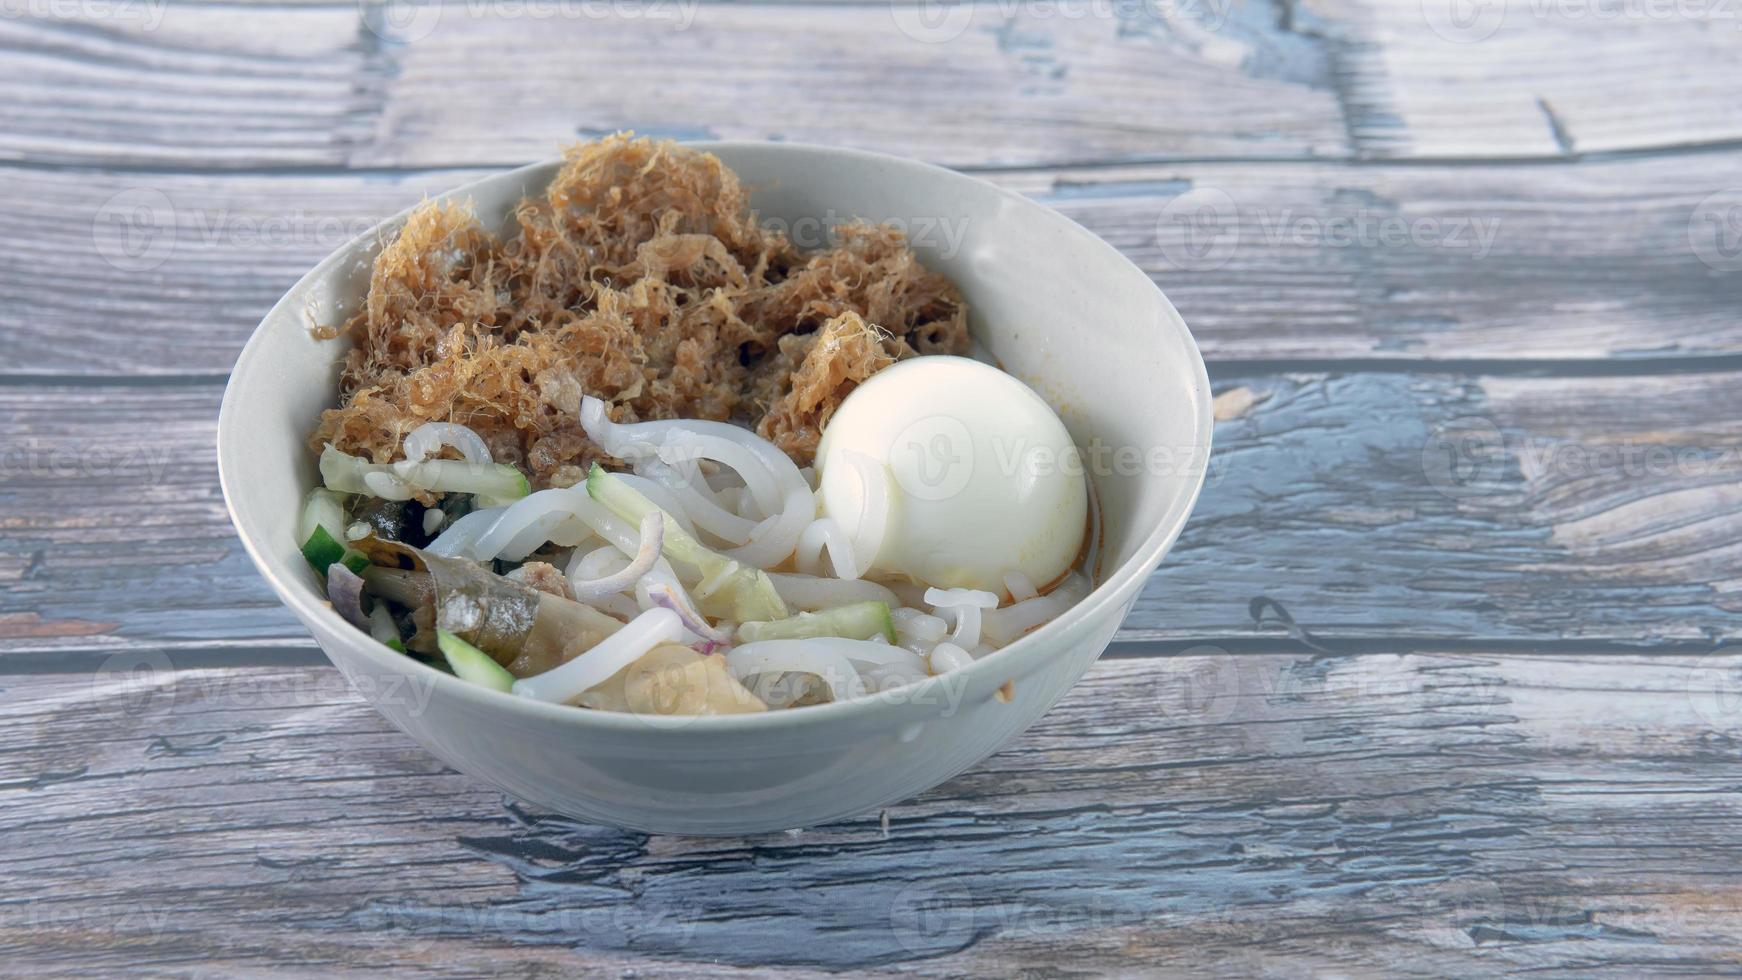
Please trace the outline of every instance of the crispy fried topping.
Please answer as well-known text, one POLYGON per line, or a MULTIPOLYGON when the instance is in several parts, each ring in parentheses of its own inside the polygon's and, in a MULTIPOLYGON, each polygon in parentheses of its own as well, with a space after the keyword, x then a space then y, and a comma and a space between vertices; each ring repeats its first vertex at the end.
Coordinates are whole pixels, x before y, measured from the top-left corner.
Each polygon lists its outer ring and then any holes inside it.
POLYGON ((823 426, 852 387, 895 360, 918 353, 968 353, 966 307, 952 283, 923 267, 896 229, 859 223, 836 228, 834 247, 805 256, 781 233, 759 226, 736 177, 713 156, 672 144, 622 135, 575 147, 543 196, 526 198, 517 209, 518 229, 505 241, 488 232, 464 206, 429 204, 418 210, 376 259, 364 308, 329 336, 349 334, 355 343, 343 363, 341 407, 324 412, 312 440, 384 463, 400 457, 402 436, 427 421, 453 421, 480 432, 499 461, 520 463, 543 485, 564 482, 601 453, 586 437, 577 419, 583 394, 603 398, 616 421, 687 417, 743 421, 777 443, 803 465, 811 461, 823 426))

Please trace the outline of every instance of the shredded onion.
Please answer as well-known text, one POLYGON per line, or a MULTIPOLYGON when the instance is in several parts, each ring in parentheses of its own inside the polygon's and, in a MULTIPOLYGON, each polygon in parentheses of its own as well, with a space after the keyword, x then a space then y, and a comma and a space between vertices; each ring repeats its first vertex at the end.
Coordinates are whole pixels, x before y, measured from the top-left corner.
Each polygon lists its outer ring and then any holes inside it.
POLYGON ((826 547, 835 576, 840 579, 857 579, 861 573, 856 563, 855 548, 842 527, 833 518, 814 519, 802 532, 796 547, 795 563, 800 573, 820 576, 822 552, 826 547))
POLYGON ((655 606, 672 610, 677 614, 688 632, 713 645, 723 646, 731 643, 732 631, 711 626, 700 612, 696 610, 688 595, 671 582, 653 582, 646 587, 647 594, 655 606))
POLYGON ((659 558, 664 536, 664 519, 660 513, 649 513, 643 517, 640 528, 640 543, 636 554, 623 569, 602 577, 583 580, 570 580, 571 592, 578 601, 589 602, 604 596, 622 592, 632 587, 645 575, 652 571, 659 558))
POLYGON ((456 449, 467 462, 482 464, 493 464, 493 457, 486 443, 476 432, 465 426, 446 422, 428 422, 416 428, 405 436, 403 446, 405 459, 414 462, 422 461, 446 446, 456 449))
POLYGON ((602 683, 662 643, 676 642, 682 635, 683 627, 677 614, 668 609, 652 609, 643 613, 619 630, 565 664, 539 675, 515 681, 511 688, 514 694, 532 699, 560 703, 567 702, 602 683))

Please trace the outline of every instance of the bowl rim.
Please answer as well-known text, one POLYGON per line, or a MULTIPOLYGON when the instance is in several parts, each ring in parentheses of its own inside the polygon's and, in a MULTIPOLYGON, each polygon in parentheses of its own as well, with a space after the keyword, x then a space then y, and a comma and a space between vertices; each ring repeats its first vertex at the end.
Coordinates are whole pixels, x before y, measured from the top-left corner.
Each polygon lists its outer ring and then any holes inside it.
MULTIPOLYGON (((221 491, 232 526, 258 571, 279 599, 305 623, 323 621, 357 654, 385 671, 424 678, 436 692, 459 698, 475 710, 498 710, 574 726, 619 732, 742 733, 822 724, 831 726, 907 702, 930 704, 952 678, 964 693, 976 678, 1025 676, 1034 669, 1005 671, 998 668, 1024 661, 1055 637, 1084 630, 1106 615, 1127 589, 1135 593, 1171 547, 1192 511, 1205 483, 1213 430, 1210 384, 1203 357, 1184 319, 1152 278, 1122 252, 1078 223, 1046 205, 977 176, 922 161, 872 151, 798 142, 743 140, 682 141, 683 146, 708 152, 755 151, 849 158, 905 171, 920 179, 971 182, 1023 208, 1038 211, 1063 232, 1083 240, 1106 261, 1146 280, 1165 314, 1164 320, 1183 342, 1194 378, 1197 415, 1193 449, 1202 452, 1206 463, 1191 476, 1188 492, 1181 494, 1128 560, 1107 573, 1091 592, 1058 617, 966 667, 884 692, 805 708, 732 715, 664 716, 654 721, 635 713, 588 710, 516 696, 473 684, 390 649, 352 627, 316 592, 281 576, 272 557, 238 516, 235 500, 239 476, 227 458, 225 433, 236 420, 243 397, 235 380, 263 343, 267 325, 283 317, 293 302, 300 302, 307 286, 399 226, 423 204, 462 199, 477 186, 559 168, 561 156, 481 176, 418 202, 376 224, 323 258, 280 297, 255 328, 235 360, 221 403, 215 441, 221 491), (904 700, 884 703, 894 693, 904 700)), ((322 654, 339 666, 322 644, 322 654)))

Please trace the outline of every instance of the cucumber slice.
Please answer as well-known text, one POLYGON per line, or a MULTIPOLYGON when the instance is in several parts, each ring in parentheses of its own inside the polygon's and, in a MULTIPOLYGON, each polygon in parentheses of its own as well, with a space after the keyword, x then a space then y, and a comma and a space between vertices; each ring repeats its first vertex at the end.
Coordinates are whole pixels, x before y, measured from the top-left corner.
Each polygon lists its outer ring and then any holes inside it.
POLYGON ((665 513, 644 496, 594 463, 586 483, 589 495, 621 518, 637 526, 646 514, 658 512, 664 517, 663 555, 670 560, 694 568, 701 577, 693 592, 702 611, 718 618, 727 618, 738 622, 786 619, 787 609, 766 572, 746 566, 706 547, 685 531, 671 515, 665 513))
POLYGON ((472 683, 506 693, 510 692, 515 679, 509 672, 498 664, 487 654, 450 631, 437 628, 438 646, 456 676, 472 683))
POLYGON ((742 623, 738 628, 736 640, 743 643, 767 640, 802 639, 818 637, 840 637, 866 641, 879 634, 894 645, 897 639, 890 610, 885 602, 872 600, 855 603, 817 612, 802 613, 782 620, 742 623))
POLYGON ((398 629, 384 603, 377 600, 369 614, 371 635, 389 648, 402 653, 406 650, 398 629))
POLYGON ((429 460, 416 463, 377 464, 342 452, 329 444, 323 449, 319 464, 323 482, 330 491, 380 496, 364 479, 371 473, 383 474, 414 489, 435 493, 464 493, 478 495, 482 506, 500 506, 529 494, 530 484, 527 476, 514 466, 506 464, 479 465, 460 460, 429 460))
POLYGON ((329 565, 341 561, 353 571, 359 572, 370 564, 367 557, 345 546, 343 505, 338 494, 326 489, 316 488, 308 494, 299 523, 298 538, 303 555, 315 569, 324 575, 329 565))

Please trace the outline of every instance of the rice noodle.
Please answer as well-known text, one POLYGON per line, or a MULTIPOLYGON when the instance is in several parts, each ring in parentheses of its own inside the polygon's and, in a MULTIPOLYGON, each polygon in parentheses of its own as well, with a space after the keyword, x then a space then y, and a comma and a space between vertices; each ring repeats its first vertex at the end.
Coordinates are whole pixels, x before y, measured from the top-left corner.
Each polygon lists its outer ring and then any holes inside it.
POLYGON ((492 526, 478 537, 466 556, 482 562, 494 559, 520 560, 546 542, 557 529, 574 518, 573 504, 577 498, 586 499, 585 491, 572 488, 559 488, 537 492, 520 499, 506 509, 492 526))
POLYGON ((511 693, 537 700, 561 703, 569 701, 602 683, 662 643, 676 642, 682 636, 683 627, 677 614, 668 609, 656 608, 645 612, 592 648, 553 670, 514 682, 511 693))
POLYGON ((892 617, 898 637, 904 646, 911 648, 916 644, 931 645, 943 640, 948 631, 948 625, 944 619, 910 607, 892 609, 892 617))
POLYGON ((570 579, 571 592, 576 600, 587 602, 631 588, 644 576, 651 572, 659 559, 664 537, 664 519, 659 513, 649 513, 643 518, 640 528, 640 540, 637 552, 625 567, 609 575, 582 580, 570 579))
MULTIPOLYGON (((745 518, 716 500, 714 493, 698 475, 694 463, 673 465, 654 458, 636 463, 636 472, 647 477, 667 490, 684 506, 695 525, 729 544, 740 545, 747 543, 758 522, 745 518)), ((732 488, 731 501, 736 504, 741 488, 732 488)))
POLYGON ((366 472, 362 475, 363 482, 373 495, 385 500, 396 501, 410 500, 413 495, 411 489, 404 480, 386 472, 377 470, 366 472))
POLYGON ((817 676, 827 685, 832 701, 843 701, 859 697, 866 693, 862 678, 840 649, 831 644, 810 640, 769 640, 740 645, 726 653, 726 667, 733 677, 741 682, 753 676, 797 672, 817 676))
POLYGON ((841 458, 852 467, 859 479, 861 487, 861 509, 856 522, 856 531, 852 541, 854 553, 858 560, 856 575, 843 577, 859 577, 870 569, 883 545, 890 506, 885 465, 864 454, 852 451, 844 451, 841 458))
POLYGON ((813 576, 775 572, 768 574, 776 591, 787 604, 801 611, 816 611, 864 601, 882 601, 894 609, 902 605, 895 593, 882 585, 861 579, 845 580, 820 578, 813 576))
POLYGON ((925 594, 925 601, 940 611, 947 610, 951 612, 954 624, 951 640, 965 649, 977 646, 980 642, 983 610, 997 608, 998 596, 984 591, 958 588, 946 589, 929 588, 925 594))
POLYGON ((479 537, 489 530, 508 508, 502 507, 475 510, 457 519, 427 546, 426 550, 445 557, 469 557, 471 549, 479 537))
POLYGON ((415 428, 404 437, 403 448, 405 459, 414 462, 422 461, 446 446, 458 450, 466 461, 477 464, 490 464, 494 462, 491 452, 482 437, 468 427, 456 423, 431 421, 415 428))
MULTIPOLYGON (((669 465, 706 459, 713 460, 729 467, 738 473, 765 514, 773 515, 779 512, 785 491, 791 483, 780 478, 785 475, 754 447, 745 444, 748 439, 760 439, 752 433, 719 423, 741 434, 741 439, 715 433, 706 433, 683 428, 672 429, 656 455, 669 465)), ((803 479, 788 459, 792 479, 803 486, 803 479)), ((770 443, 768 449, 778 452, 770 443)))
POLYGON ((861 573, 856 563, 855 547, 837 521, 826 517, 813 520, 801 534, 794 555, 796 567, 803 574, 820 575, 822 554, 826 547, 836 579, 857 579, 861 573))
POLYGON ((1055 594, 1029 599, 1001 609, 983 613, 982 630, 986 639, 1000 646, 1006 645, 1027 632, 1055 618, 1074 604, 1072 598, 1055 594))
POLYGON ((1003 575, 1003 581, 1013 601, 1019 602, 1035 598, 1040 594, 1030 577, 1019 570, 1012 569, 1003 575))
POLYGON ((948 641, 936 644, 929 657, 932 674, 943 674, 972 664, 974 659, 965 648, 948 641))
POLYGON ((790 556, 806 526, 816 515, 815 497, 793 460, 777 447, 748 430, 723 422, 687 419, 618 424, 607 419, 603 402, 589 395, 582 400, 581 420, 589 438, 613 455, 634 462, 653 456, 670 466, 707 459, 732 467, 743 480, 766 519, 751 532, 748 544, 726 553, 736 560, 761 569, 773 568, 790 556))
POLYGON ((683 502, 665 486, 653 480, 634 473, 614 473, 615 477, 645 497, 657 507, 671 516, 686 533, 695 536, 695 526, 683 502))

